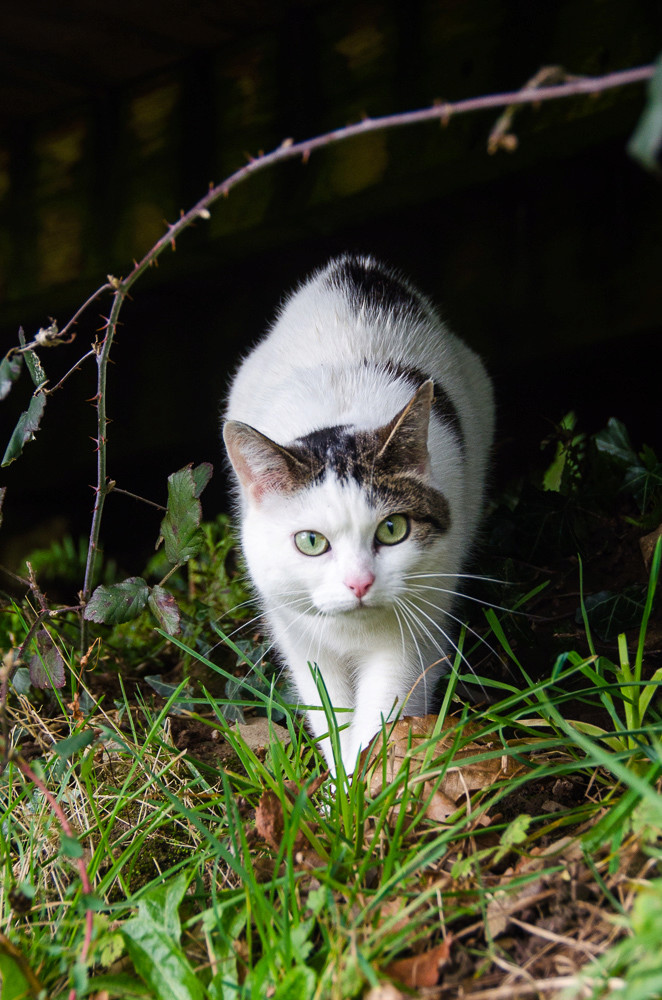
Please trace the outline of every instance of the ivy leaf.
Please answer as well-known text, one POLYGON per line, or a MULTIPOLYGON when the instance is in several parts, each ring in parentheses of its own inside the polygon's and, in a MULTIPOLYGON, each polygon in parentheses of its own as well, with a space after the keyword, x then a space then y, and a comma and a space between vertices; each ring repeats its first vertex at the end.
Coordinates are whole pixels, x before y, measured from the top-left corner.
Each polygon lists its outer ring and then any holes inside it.
POLYGON ((59 650, 46 630, 41 628, 36 635, 38 652, 31 657, 29 664, 30 681, 34 687, 44 690, 63 687, 65 683, 65 664, 59 650))
POLYGON ((149 588, 144 579, 137 577, 130 577, 120 583, 107 586, 101 585, 96 588, 84 610, 83 617, 87 620, 113 625, 129 621, 137 617, 146 605, 149 594, 149 588))
POLYGON ((33 396, 27 410, 22 413, 9 441, 2 462, 2 467, 7 466, 22 453, 24 445, 33 439, 38 428, 46 405, 46 394, 37 391, 33 396))
POLYGON ((614 418, 610 418, 606 428, 596 434, 594 438, 598 451, 605 453, 619 463, 629 466, 637 463, 637 456, 632 446, 627 430, 622 422, 614 418))
POLYGON ((647 104, 627 147, 628 153, 642 165, 645 169, 658 174, 662 172, 662 166, 660 159, 662 152, 662 55, 657 61, 656 70, 648 85, 648 93, 647 104))
POLYGON ((162 587, 157 585, 152 588, 148 601, 150 609, 162 629, 170 635, 175 635, 179 631, 181 614, 179 607, 174 597, 162 587))
POLYGON ((166 514, 161 524, 161 537, 165 544, 165 551, 168 561, 173 565, 186 562, 195 556, 202 548, 203 538, 200 528, 202 517, 202 510, 199 497, 211 477, 212 468, 209 463, 203 463, 194 469, 189 465, 168 477, 168 500, 166 514))
MULTIPOLYGON (((610 641, 626 630, 639 626, 645 608, 646 588, 636 584, 626 588, 620 593, 602 591, 585 597, 584 604, 589 625, 602 641, 610 641)), ((575 621, 580 625, 584 619, 580 608, 576 610, 575 621)))
POLYGON ((6 356, 0 363, 0 400, 4 399, 9 393, 13 384, 19 377, 22 370, 23 361, 21 355, 17 354, 10 358, 6 356))

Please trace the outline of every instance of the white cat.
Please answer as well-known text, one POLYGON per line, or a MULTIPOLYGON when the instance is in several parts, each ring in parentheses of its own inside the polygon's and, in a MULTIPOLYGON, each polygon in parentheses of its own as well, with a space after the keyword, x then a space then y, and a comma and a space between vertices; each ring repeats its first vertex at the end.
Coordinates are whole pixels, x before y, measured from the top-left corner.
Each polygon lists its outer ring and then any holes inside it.
POLYGON ((225 444, 238 481, 243 552, 272 636, 289 669, 312 729, 332 769, 333 761, 328 726, 310 664, 318 665, 338 722, 343 766, 351 775, 359 754, 383 724, 398 714, 420 715, 430 711, 435 684, 454 657, 452 608, 459 573, 470 550, 481 511, 485 471, 493 433, 494 408, 490 382, 478 357, 444 327, 429 301, 406 280, 371 257, 341 256, 313 275, 286 301, 272 329, 244 360, 231 386, 224 428, 225 444))

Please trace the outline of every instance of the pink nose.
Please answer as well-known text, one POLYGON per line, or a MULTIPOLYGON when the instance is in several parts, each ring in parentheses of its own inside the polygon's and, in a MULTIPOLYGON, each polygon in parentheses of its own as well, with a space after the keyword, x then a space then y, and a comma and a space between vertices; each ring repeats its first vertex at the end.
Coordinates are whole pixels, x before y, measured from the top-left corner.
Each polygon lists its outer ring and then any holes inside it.
POLYGON ((356 597, 360 599, 364 597, 372 585, 375 579, 375 575, 370 572, 365 572, 348 578, 344 581, 346 586, 354 593, 356 597))

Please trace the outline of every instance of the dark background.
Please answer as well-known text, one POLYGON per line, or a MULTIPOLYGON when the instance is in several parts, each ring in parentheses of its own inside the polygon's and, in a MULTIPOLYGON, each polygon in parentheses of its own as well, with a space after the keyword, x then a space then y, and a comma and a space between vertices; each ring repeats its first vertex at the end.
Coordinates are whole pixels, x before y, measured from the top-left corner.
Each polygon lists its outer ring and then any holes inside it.
MULTIPOLYGON (((109 474, 120 486, 163 503, 166 475, 188 462, 213 461, 218 472, 203 498, 206 517, 227 504, 217 422, 228 375, 242 351, 261 334, 285 291, 334 253, 350 249, 372 253, 401 268, 439 304, 451 327, 483 354, 496 381, 500 418, 495 477, 497 483, 537 461, 540 441, 569 409, 577 412, 581 430, 597 431, 612 414, 625 421, 635 444, 662 446, 658 399, 662 354, 662 185, 627 157, 626 145, 645 104, 644 84, 589 97, 577 97, 523 110, 515 117, 518 150, 488 156, 485 142, 498 113, 488 112, 361 137, 257 174, 220 203, 137 283, 125 308, 109 377, 109 474)), ((573 0, 544 3, 474 0, 218 2, 70 2, 63 6, 29 0, 4 12, 0 44, 0 352, 13 345, 20 324, 30 338, 54 316, 62 325, 108 274, 125 275, 177 215, 251 155, 361 119, 521 87, 543 66, 560 64, 572 73, 595 75, 652 62, 662 49, 662 4, 656 0, 573 0)), ((89 361, 49 402, 39 435, 0 477, 7 490, 0 560, 13 565, 26 549, 64 532, 87 533, 95 478, 95 365, 89 361)), ((103 532, 106 546, 137 572, 158 533, 159 515, 126 498, 110 495, 103 532)), ((79 324, 76 343, 41 355, 52 384, 86 351, 110 306, 108 297, 94 304, 79 324)), ((31 387, 25 374, 0 411, 0 449, 29 398, 31 387)))

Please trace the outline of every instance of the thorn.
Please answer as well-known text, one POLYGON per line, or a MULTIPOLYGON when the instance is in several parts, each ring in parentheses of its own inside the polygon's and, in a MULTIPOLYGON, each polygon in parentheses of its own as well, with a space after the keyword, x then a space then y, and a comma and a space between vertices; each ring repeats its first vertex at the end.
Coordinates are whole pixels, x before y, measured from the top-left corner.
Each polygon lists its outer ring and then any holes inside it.
POLYGON ((310 158, 311 152, 310 148, 308 148, 303 151, 302 156, 302 160, 303 166, 307 164, 310 158))

